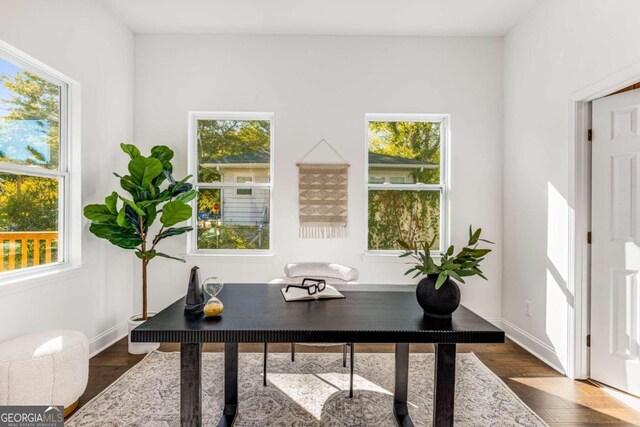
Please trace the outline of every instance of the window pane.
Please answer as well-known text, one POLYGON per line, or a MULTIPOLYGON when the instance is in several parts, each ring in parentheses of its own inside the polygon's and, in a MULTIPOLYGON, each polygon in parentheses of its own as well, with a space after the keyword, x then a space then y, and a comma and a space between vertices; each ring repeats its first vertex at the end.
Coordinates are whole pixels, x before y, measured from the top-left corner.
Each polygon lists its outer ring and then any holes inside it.
POLYGON ((238 175, 254 177, 254 182, 269 182, 270 172, 270 138, 271 126, 269 120, 197 120, 198 166, 198 181, 207 183, 214 182, 235 182, 234 177, 238 175))
POLYGON ((197 249, 269 249, 269 205, 270 189, 252 189, 252 193, 248 195, 239 195, 236 188, 226 188, 222 189, 200 189, 198 195, 198 234, 197 249))
MULTIPOLYGON (((440 191, 369 190, 368 199, 368 250, 401 250, 397 240, 412 241, 430 241, 435 236, 439 236, 440 216, 440 191)), ((432 250, 439 250, 438 238, 432 250)))
POLYGON ((55 262, 59 261, 59 223, 58 219, 60 187, 58 179, 54 178, 35 177, 23 175, 0 174, 0 233, 2 260, 0 264, 0 271, 7 271, 55 262))
POLYGON ((440 134, 440 122, 389 122, 373 121, 369 123, 368 140, 369 183, 375 183, 375 177, 392 175, 397 180, 401 178, 406 184, 418 183, 440 184, 440 157, 441 153, 440 134))
POLYGON ((49 82, 11 63, 0 58, 0 160, 8 162, 26 165, 36 165, 51 169, 57 169, 59 165, 60 135, 60 114, 61 92, 60 86, 49 82))

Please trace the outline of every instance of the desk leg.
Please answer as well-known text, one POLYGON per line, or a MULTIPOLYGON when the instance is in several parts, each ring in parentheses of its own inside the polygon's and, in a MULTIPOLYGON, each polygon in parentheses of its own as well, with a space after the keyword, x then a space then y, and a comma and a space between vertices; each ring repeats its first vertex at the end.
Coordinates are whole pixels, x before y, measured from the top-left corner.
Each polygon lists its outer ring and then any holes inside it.
POLYGON ((225 367, 225 390, 224 394, 225 398, 225 404, 222 419, 218 422, 218 427, 231 427, 233 424, 237 414, 238 398, 238 343, 225 343, 224 351, 225 367))
POLYGON ((454 425, 454 407, 455 385, 455 370, 456 348, 456 344, 435 344, 435 364, 434 387, 433 414, 433 425, 440 427, 448 427, 454 425))
POLYGON ((395 378, 394 401, 394 416, 399 427, 412 427, 413 423, 409 415, 407 404, 408 392, 408 379, 409 357, 409 343, 397 343, 395 353, 395 378))
POLYGON ((202 425, 202 400, 201 377, 201 366, 202 344, 198 343, 181 343, 180 394, 180 418, 182 427, 198 427, 202 425))

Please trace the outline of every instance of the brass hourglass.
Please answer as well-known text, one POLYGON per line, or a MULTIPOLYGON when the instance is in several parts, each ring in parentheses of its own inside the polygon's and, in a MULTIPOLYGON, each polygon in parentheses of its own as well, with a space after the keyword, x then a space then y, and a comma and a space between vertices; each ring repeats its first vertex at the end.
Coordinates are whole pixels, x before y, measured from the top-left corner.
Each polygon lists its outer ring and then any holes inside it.
POLYGON ((219 316, 223 313, 224 309, 223 303, 216 297, 222 289, 224 285, 222 281, 217 277, 210 277, 205 280, 203 286, 204 290, 210 297, 203 310, 206 317, 214 317, 219 316))

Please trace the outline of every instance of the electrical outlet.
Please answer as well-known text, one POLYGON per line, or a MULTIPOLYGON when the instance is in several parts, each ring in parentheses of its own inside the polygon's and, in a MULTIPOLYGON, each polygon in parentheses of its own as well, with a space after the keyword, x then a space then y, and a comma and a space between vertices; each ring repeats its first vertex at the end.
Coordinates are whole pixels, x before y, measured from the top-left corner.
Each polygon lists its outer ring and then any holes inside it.
POLYGON ((532 317, 532 305, 531 301, 527 300, 525 300, 525 315, 529 317, 532 317))

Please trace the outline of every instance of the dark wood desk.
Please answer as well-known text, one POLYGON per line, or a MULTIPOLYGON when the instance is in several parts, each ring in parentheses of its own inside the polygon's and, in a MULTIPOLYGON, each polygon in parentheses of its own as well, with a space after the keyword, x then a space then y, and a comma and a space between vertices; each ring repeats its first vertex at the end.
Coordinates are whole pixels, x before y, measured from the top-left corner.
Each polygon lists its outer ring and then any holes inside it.
POLYGON ((504 343, 504 332, 463 306, 455 312, 452 319, 446 321, 424 318, 420 307, 415 299, 414 286, 392 285, 350 285, 340 288, 346 299, 286 303, 280 292, 281 285, 251 284, 227 284, 219 296, 225 307, 224 315, 218 318, 184 316, 184 298, 177 301, 131 332, 132 342, 181 342, 181 426, 200 426, 202 418, 201 372, 202 343, 225 343, 225 406, 219 427, 232 425, 237 414, 238 396, 238 343, 265 342, 273 343, 312 342, 396 343, 395 368, 394 413, 399 426, 413 426, 407 409, 409 343, 435 343, 435 363, 433 424, 438 427, 453 426, 456 343, 504 343))

